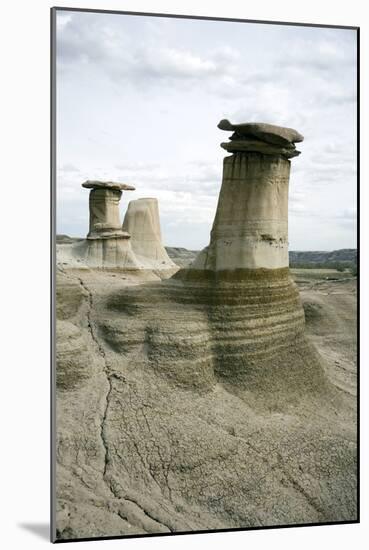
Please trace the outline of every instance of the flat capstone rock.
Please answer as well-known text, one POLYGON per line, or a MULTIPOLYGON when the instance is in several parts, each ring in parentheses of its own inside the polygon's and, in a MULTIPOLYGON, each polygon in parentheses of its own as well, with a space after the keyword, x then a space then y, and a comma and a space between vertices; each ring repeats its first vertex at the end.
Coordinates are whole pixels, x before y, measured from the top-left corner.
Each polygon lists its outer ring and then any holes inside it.
POLYGON ((246 139, 236 141, 236 140, 221 143, 221 147, 227 151, 231 153, 244 152, 254 152, 266 155, 280 155, 288 159, 298 156, 301 152, 297 150, 296 151, 295 146, 291 146, 285 147, 271 144, 258 140, 246 139))
POLYGON ((108 181, 87 180, 86 182, 82 183, 82 187, 90 189, 104 189, 125 190, 135 190, 134 186, 122 183, 109 181, 108 181))
POLYGON ((219 121, 218 128, 227 131, 232 131, 235 133, 231 136, 231 140, 237 140, 251 138, 255 138, 267 143, 283 146, 295 143, 302 142, 304 138, 300 133, 293 129, 265 123, 250 123, 232 124, 226 119, 219 121))

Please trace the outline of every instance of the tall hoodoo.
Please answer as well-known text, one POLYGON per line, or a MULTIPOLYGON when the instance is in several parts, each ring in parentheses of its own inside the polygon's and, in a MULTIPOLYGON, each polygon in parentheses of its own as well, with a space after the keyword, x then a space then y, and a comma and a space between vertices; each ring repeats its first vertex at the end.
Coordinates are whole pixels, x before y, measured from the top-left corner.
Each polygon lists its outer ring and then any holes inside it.
MULTIPOLYGON (((305 391, 321 389, 325 382, 319 359, 305 338, 304 329, 304 314, 297 287, 290 276, 288 257, 288 190, 291 158, 298 155, 295 144, 304 138, 295 130, 262 123, 249 123, 234 125, 224 119, 218 126, 222 130, 233 131, 229 142, 221 143, 222 148, 233 154, 224 159, 223 179, 209 245, 201 251, 190 266, 177 272, 171 280, 178 284, 176 298, 181 301, 180 292, 205 312, 211 337, 212 363, 216 379, 239 390, 243 389, 254 396, 267 393, 269 403, 303 395, 305 391)), ((189 325, 186 332, 189 336, 192 330, 189 325)), ((204 357, 209 358, 208 350, 204 357)))
POLYGON ((290 169, 289 159, 299 154, 294 143, 302 141, 303 137, 294 130, 263 123, 249 123, 234 125, 224 119, 217 125, 220 129, 234 132, 229 141, 220 145, 233 155, 224 158, 223 169, 223 180, 209 246, 200 253, 191 267, 197 269, 216 271, 248 269, 274 269, 288 267, 288 193, 290 169))
MULTIPOLYGON (((357 517, 357 478, 354 375, 345 356, 337 369, 333 345, 342 335, 342 326, 329 332, 330 345, 321 348, 327 355, 326 369, 305 333, 304 314, 297 287, 289 275, 287 241, 287 211, 290 159, 297 154, 294 143, 303 139, 296 131, 263 124, 232 125, 222 120, 220 128, 235 131, 230 141, 221 145, 232 154, 224 160, 223 181, 209 247, 200 253, 192 266, 169 278, 158 272, 158 257, 163 257, 157 203, 152 198, 130 202, 122 231, 118 211, 122 185, 88 181, 84 186, 91 189, 89 238, 72 246, 81 251, 76 263, 88 250, 95 265, 126 266, 129 258, 136 258, 138 268, 151 265, 154 277, 84 272, 75 275, 59 270, 58 296, 57 345, 58 469, 56 515, 59 540, 71 540, 87 536, 122 535, 244 528, 279 525, 355 522, 357 517)), ((317 294, 312 305, 324 303, 317 294)), ((329 302, 329 321, 334 306, 329 302)))
MULTIPOLYGON (((109 307, 120 313, 120 326, 129 327, 134 315, 136 329, 145 341, 145 364, 164 376, 169 381, 180 386, 195 388, 199 391, 210 391, 218 382, 256 406, 277 409, 323 391, 326 379, 319 358, 305 336, 304 312, 297 287, 290 275, 288 264, 288 191, 290 159, 298 154, 294 144, 304 138, 294 130, 263 124, 232 125, 227 121, 222 121, 219 128, 234 131, 230 141, 221 145, 232 155, 225 158, 223 180, 209 244, 188 268, 181 269, 172 277, 160 283, 128 288, 112 298, 109 307)), ((124 339, 117 329, 103 326, 112 346, 117 347, 124 341, 124 349, 136 354, 137 338, 125 330, 124 339)))

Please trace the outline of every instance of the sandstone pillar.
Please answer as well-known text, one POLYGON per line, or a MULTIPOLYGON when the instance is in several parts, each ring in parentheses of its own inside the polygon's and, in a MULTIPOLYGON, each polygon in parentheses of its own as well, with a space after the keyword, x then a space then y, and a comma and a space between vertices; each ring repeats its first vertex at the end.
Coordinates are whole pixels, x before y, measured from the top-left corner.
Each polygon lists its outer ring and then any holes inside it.
POLYGON ((299 154, 293 142, 303 141, 303 137, 294 130, 266 124, 253 123, 234 125, 225 120, 218 124, 219 129, 235 131, 229 141, 220 145, 233 155, 224 158, 223 167, 223 179, 216 213, 211 233, 210 245, 202 251, 193 264, 191 268, 215 271, 251 269, 275 269, 288 267, 288 193, 290 169, 290 158, 299 154))
POLYGON ((89 199, 89 212, 90 216, 89 227, 89 232, 87 236, 86 259, 87 264, 91 267, 100 268, 135 268, 138 266, 137 261, 131 249, 130 234, 122 230, 119 211, 119 204, 123 190, 134 190, 135 188, 129 185, 113 182, 91 181, 89 180, 82 184, 83 188, 91 189, 89 199))
POLYGON ((193 264, 160 283, 127 288, 119 297, 119 310, 126 320, 122 324, 128 327, 124 336, 117 330, 111 330, 112 345, 117 346, 121 337, 125 349, 137 349, 137 333, 141 335, 145 366, 164 377, 169 384, 202 392, 227 389, 256 409, 271 411, 285 410, 309 396, 316 396, 325 391, 326 379, 319 357, 305 336, 304 313, 297 287, 289 274, 287 238, 288 188, 290 158, 298 154, 294 144, 304 138, 293 130, 262 124, 246 124, 234 126, 224 120, 219 127, 234 131, 230 141, 222 145, 232 155, 225 159, 222 187, 208 247, 199 253, 193 264), (135 316, 135 334, 128 328, 135 316), (139 305, 135 311, 129 306, 133 303, 139 305))
POLYGON ((156 198, 141 198, 129 202, 122 229, 131 235, 131 243, 133 251, 143 264, 150 268, 161 269, 174 269, 176 266, 169 257, 162 243, 158 202, 156 198))
MULTIPOLYGON (((267 124, 247 124, 233 125, 223 120, 217 127, 224 130, 234 130, 230 140, 221 146, 232 154, 224 159, 222 184, 208 247, 201 251, 190 266, 177 272, 172 278, 171 294, 176 300, 206 313, 207 323, 201 326, 188 319, 186 330, 188 348, 192 353, 201 334, 207 334, 207 348, 204 342, 197 346, 198 358, 203 357, 203 370, 208 372, 208 362, 210 357, 215 379, 250 402, 267 403, 268 407, 278 407, 280 403, 303 398, 307 392, 320 392, 325 384, 324 373, 317 355, 305 337, 304 326, 304 314, 297 286, 290 276, 288 257, 288 190, 291 158, 299 154, 294 144, 304 139, 296 131, 267 124)), ((192 364, 189 356, 188 367, 192 364)))
POLYGON ((119 204, 122 194, 122 190, 135 190, 134 186, 112 182, 91 181, 89 180, 82 184, 83 188, 91 189, 89 199, 89 215, 90 215, 88 239, 101 238, 106 238, 114 236, 122 236, 122 231, 119 210, 119 204))

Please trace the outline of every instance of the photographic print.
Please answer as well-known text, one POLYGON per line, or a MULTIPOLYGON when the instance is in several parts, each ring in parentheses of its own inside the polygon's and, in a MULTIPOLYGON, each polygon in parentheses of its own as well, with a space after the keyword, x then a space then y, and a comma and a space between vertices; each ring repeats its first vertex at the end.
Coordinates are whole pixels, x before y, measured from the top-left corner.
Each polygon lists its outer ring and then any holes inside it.
POLYGON ((358 522, 357 406, 357 86, 358 28, 190 17, 54 8, 52 12, 52 186, 54 297, 52 389, 52 539, 58 542, 91 539, 358 522))

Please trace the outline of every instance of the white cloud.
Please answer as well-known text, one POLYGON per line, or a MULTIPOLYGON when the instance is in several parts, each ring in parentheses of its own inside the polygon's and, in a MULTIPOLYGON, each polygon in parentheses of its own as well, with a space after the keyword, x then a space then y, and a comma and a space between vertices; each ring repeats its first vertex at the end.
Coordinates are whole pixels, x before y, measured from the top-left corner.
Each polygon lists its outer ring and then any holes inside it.
POLYGON ((123 81, 127 84, 138 86, 144 81, 146 85, 157 84, 164 80, 180 85, 184 81, 192 82, 209 78, 225 78, 238 68, 233 64, 239 56, 238 52, 229 46, 214 50, 208 55, 193 51, 190 46, 181 48, 161 43, 161 35, 152 36, 153 43, 146 44, 140 39, 130 40, 126 34, 118 31, 116 22, 111 19, 105 22, 101 21, 93 14, 75 14, 68 19, 64 18, 58 34, 57 53, 59 61, 59 66, 65 73, 69 68, 73 73, 77 67, 85 69, 92 67, 105 74, 113 80, 123 81))
POLYGON ((263 121, 295 128, 305 136, 305 141, 298 146, 302 156, 292 160, 290 206, 290 239, 294 249, 324 247, 324 238, 333 247, 354 245, 354 230, 346 211, 354 208, 356 181, 356 142, 355 36, 353 32, 340 30, 168 19, 64 12, 58 15, 58 100, 59 110, 58 163, 60 170, 58 179, 59 223, 63 233, 85 234, 88 221, 88 194, 80 187, 84 179, 114 179, 133 184, 137 191, 123 196, 122 215, 128 200, 142 196, 155 196, 159 198, 163 229, 167 243, 199 248, 207 244, 221 182, 222 158, 219 142, 227 139, 228 134, 215 129, 221 117, 236 122, 263 121))
POLYGON ((64 165, 59 168, 59 169, 61 173, 66 172, 79 172, 79 169, 76 167, 71 163, 65 163, 64 165))

